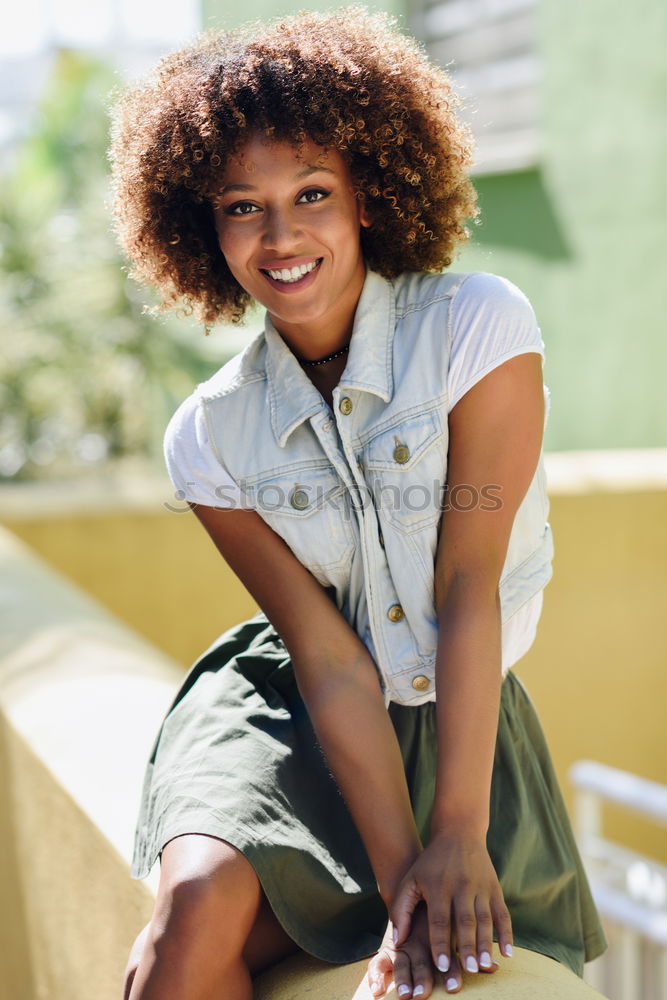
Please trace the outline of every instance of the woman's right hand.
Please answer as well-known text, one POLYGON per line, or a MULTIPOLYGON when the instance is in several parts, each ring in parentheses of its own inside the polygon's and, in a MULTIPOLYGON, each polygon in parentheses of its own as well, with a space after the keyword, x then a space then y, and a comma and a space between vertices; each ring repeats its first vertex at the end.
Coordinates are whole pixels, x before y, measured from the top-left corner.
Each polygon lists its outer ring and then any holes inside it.
MULTIPOLYGON (((415 908, 408 937, 398 949, 393 943, 393 924, 389 922, 382 944, 377 954, 369 961, 368 970, 369 987, 374 997, 382 997, 393 978, 397 995, 403 1000, 414 998, 425 1000, 431 995, 438 974, 432 961, 426 905, 422 902, 415 908)), ((447 992, 456 993, 461 989, 462 978, 456 955, 446 976, 447 992)), ((479 971, 490 973, 497 971, 499 964, 492 960, 492 965, 479 971)))
POLYGON ((435 973, 430 953, 428 926, 425 904, 419 904, 414 912, 409 935, 399 949, 395 947, 393 941, 394 926, 389 922, 379 951, 368 963, 368 978, 370 990, 374 997, 380 997, 384 995, 392 978, 395 982, 397 995, 402 998, 414 997, 427 999, 432 993, 435 973))

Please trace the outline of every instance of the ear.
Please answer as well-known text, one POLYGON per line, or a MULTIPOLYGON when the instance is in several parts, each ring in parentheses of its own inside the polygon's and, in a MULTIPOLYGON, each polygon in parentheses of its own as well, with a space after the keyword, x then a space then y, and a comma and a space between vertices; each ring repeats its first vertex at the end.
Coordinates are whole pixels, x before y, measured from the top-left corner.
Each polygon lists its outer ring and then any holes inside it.
POLYGON ((370 228, 373 221, 366 203, 365 199, 360 199, 359 216, 359 223, 364 228, 370 228))

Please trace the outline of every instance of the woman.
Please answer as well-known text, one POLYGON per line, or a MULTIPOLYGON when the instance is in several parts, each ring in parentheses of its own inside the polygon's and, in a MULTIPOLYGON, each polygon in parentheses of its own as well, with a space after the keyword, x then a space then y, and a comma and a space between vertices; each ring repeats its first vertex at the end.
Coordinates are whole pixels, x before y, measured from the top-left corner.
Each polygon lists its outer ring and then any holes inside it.
POLYGON ((220 637, 192 667, 160 729, 146 775, 132 875, 144 878, 159 855, 162 865, 155 914, 134 945, 125 991, 132 998, 250 998, 252 974, 299 948, 333 963, 370 956, 369 984, 378 997, 394 978, 400 997, 428 997, 441 973, 449 993, 461 990, 464 973, 494 972, 493 939, 508 958, 514 941, 581 970, 605 945, 535 711, 510 668, 532 643, 553 555, 541 447, 545 416, 541 339, 530 304, 516 287, 492 274, 444 274, 475 210, 468 134, 455 119, 449 81, 385 18, 354 8, 327 15, 305 14, 229 34, 211 33, 161 62, 153 77, 124 94, 115 110, 112 154, 117 230, 138 277, 159 287, 163 308, 183 300, 208 329, 218 319, 239 321, 252 298, 266 308, 265 331, 178 407, 165 436, 165 455, 174 484, 262 611, 220 637))

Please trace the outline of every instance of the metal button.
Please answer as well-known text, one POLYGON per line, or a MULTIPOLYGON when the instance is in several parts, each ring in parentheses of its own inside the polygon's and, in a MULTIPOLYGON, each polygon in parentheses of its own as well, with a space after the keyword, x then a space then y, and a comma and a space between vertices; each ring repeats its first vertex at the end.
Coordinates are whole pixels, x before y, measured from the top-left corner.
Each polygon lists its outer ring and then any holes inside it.
POLYGON ((405 616, 402 608, 399 604, 395 604, 390 607, 387 613, 389 620, 395 623, 403 620, 405 616))
POLYGON ((304 489, 295 489, 290 496, 290 502, 293 507, 298 510, 302 510, 309 506, 309 501, 308 495, 304 489))
POLYGON ((379 529, 379 543, 383 550, 385 546, 383 534, 381 529, 379 529))
POLYGON ((412 683, 413 688, 418 691, 426 691, 430 686, 430 681, 428 677, 424 675, 418 675, 413 678, 412 683))
POLYGON ((353 402, 349 397, 345 396, 341 398, 339 404, 339 408, 340 412, 344 415, 349 415, 353 408, 353 402))
POLYGON ((406 464, 411 456, 408 447, 404 444, 397 444, 393 453, 394 460, 399 464, 406 464))

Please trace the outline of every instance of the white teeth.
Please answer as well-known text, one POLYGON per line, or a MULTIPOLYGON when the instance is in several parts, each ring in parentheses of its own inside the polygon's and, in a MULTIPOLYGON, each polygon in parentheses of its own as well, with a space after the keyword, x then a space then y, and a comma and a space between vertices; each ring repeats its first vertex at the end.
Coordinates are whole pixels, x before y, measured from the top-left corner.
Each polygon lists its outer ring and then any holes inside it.
POLYGON ((275 280, 291 283, 299 280, 315 268, 318 263, 317 259, 305 264, 289 269, 285 268, 280 270, 267 269, 267 273, 275 280))

